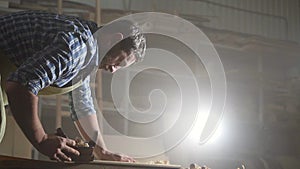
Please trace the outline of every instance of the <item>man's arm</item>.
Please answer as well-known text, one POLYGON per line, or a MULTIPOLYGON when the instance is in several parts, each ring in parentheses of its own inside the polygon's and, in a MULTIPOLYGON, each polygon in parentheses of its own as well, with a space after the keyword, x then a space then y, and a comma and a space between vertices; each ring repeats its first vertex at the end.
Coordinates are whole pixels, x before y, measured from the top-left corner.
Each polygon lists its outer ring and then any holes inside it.
POLYGON ((20 127, 23 132, 28 139, 37 150, 51 158, 60 161, 68 161, 72 160, 64 153, 71 153, 79 156, 79 152, 69 146, 75 146, 75 141, 53 135, 46 134, 40 121, 38 115, 38 96, 37 96, 30 92, 27 88, 16 82, 8 81, 6 83, 6 91, 8 98, 10 107, 13 115, 17 123, 20 127))
POLYGON ((96 157, 101 160, 119 161, 132 162, 135 160, 130 157, 123 155, 111 152, 106 148, 101 131, 100 130, 97 117, 95 108, 93 102, 90 86, 89 84, 90 80, 90 76, 87 76, 83 82, 83 84, 71 92, 69 93, 72 118, 79 132, 84 139, 88 141, 94 139, 95 133, 97 133, 97 140, 93 140, 94 141, 96 142, 96 145, 94 153, 96 157))
POLYGON ((80 120, 75 121, 75 124, 78 130, 83 137, 87 140, 91 140, 90 136, 91 137, 93 137, 95 133, 95 130, 98 134, 96 135, 98 136, 97 138, 96 145, 94 153, 96 157, 97 158, 102 160, 117 161, 129 162, 133 162, 136 161, 132 158, 128 156, 121 154, 113 153, 109 151, 106 147, 101 133, 99 127, 96 114, 91 114, 93 115, 88 115, 79 119, 80 120))
POLYGON ((103 159, 103 158, 108 152, 103 139, 102 134, 99 128, 98 122, 96 114, 92 114, 83 117, 75 121, 75 124, 78 130, 82 136, 83 137, 87 140, 97 139, 96 140, 92 140, 96 142, 96 147, 95 154, 98 159, 103 159), (97 136, 97 138, 92 138, 90 137, 94 137, 97 136))

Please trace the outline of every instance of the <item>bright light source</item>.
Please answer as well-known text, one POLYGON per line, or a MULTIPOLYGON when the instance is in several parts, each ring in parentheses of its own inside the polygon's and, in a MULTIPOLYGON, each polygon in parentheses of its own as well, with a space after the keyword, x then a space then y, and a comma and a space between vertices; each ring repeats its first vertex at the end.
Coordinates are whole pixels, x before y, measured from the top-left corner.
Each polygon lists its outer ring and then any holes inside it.
POLYGON ((190 133, 189 134, 188 139, 192 142, 196 144, 199 143, 199 139, 206 123, 208 121, 206 121, 208 117, 209 113, 208 109, 204 109, 204 108, 200 111, 202 112, 198 114, 197 118, 194 123, 193 127, 190 133))
MULTIPOLYGON (((199 143, 199 139, 201 135, 202 129, 203 131, 204 124, 199 122, 201 121, 198 119, 191 132, 188 137, 189 141, 191 141, 193 143, 197 144, 199 143)), ((219 124, 215 130, 215 131, 212 132, 212 136, 211 137, 208 141, 207 143, 210 144, 215 144, 221 140, 225 136, 224 131, 224 126, 221 122, 221 124, 219 124)))
POLYGON ((212 136, 208 141, 209 144, 215 144, 219 142, 221 142, 219 141, 223 139, 221 138, 224 138, 224 126, 221 122, 221 124, 217 126, 216 130, 214 131, 212 136))

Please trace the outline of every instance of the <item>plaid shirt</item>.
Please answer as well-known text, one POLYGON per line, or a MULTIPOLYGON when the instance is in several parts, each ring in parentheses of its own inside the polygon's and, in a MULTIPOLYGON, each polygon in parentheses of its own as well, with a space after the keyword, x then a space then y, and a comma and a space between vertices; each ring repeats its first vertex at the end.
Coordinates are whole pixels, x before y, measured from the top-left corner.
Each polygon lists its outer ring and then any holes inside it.
POLYGON ((29 91, 37 95, 40 90, 48 86, 61 87, 69 86, 80 79, 84 79, 84 84, 70 93, 71 116, 73 120, 77 120, 81 116, 96 113, 94 107, 89 84, 89 73, 96 67, 98 67, 97 58, 97 46, 96 41, 93 37, 92 33, 97 27, 96 23, 90 21, 86 21, 75 17, 60 15, 38 11, 21 11, 23 12, 13 13, 8 15, 0 16, 0 49, 6 53, 10 61, 19 68, 9 76, 7 80, 17 82, 27 87, 29 91))

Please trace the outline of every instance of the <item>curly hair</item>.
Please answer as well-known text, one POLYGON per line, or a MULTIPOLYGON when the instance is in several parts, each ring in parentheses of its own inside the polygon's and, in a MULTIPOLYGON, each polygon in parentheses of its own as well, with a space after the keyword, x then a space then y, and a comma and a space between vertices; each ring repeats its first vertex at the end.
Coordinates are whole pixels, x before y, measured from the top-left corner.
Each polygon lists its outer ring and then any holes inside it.
POLYGON ((136 58, 136 62, 142 61, 145 55, 146 45, 146 39, 144 35, 138 25, 129 20, 119 20, 112 22, 103 26, 99 27, 99 29, 105 29, 104 32, 109 33, 122 33, 124 37, 121 41, 116 44, 110 49, 106 55, 107 56, 108 56, 114 51, 119 50, 117 49, 122 50, 128 54, 134 54, 136 58))

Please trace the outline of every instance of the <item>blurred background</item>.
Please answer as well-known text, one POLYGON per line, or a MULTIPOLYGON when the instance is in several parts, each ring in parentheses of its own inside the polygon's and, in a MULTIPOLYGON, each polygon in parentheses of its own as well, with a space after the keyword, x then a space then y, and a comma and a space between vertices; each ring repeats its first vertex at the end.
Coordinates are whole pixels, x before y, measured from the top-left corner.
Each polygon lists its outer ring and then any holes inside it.
MULTIPOLYGON (((148 146, 143 151, 154 149, 161 149, 164 153, 141 160, 168 160, 172 163, 187 166, 192 163, 197 163, 215 169, 232 169, 243 163, 248 169, 291 169, 300 168, 300 27, 300 0, 294 0, 83 0, 0 0, 0 14, 4 14, 24 10, 32 9, 77 16, 94 21, 101 25, 123 16, 140 12, 162 12, 178 16, 189 21, 202 30, 213 44, 217 51, 223 64, 227 81, 227 94, 223 117, 212 138, 203 144, 199 144, 199 137, 188 136, 180 144, 168 151, 164 151, 164 141, 148 146)), ((96 95, 99 107, 102 111, 103 119, 109 122, 112 127, 119 132, 131 136, 145 136, 143 132, 132 126, 117 112, 110 93, 111 74, 98 71, 96 83, 96 95)), ((73 138, 79 136, 69 116, 68 97, 64 96, 46 96, 40 97, 40 117, 47 132, 54 132, 56 128, 62 126, 69 137, 73 138)), ((0 154, 37 159, 48 159, 32 148, 16 124, 8 111, 6 135, 0 146, 0 154)), ((200 78, 207 79, 207 74, 200 60, 195 60, 195 56, 182 45, 175 41, 149 34, 146 36, 149 40, 148 47, 158 47, 177 53, 194 71, 200 78)), ((173 81, 165 77, 164 71, 150 70, 138 79, 138 83, 150 85, 152 80, 157 80, 161 82, 161 86, 168 86, 173 81)), ((133 92, 132 99, 136 99, 135 104, 141 109, 149 107, 147 93, 133 92)), ((103 126, 102 130, 108 141, 112 138, 117 137, 111 129, 103 126)), ((128 73, 135 72, 134 68, 128 68, 128 73)), ((157 131, 161 126, 157 126, 152 129, 157 131)), ((119 143, 120 148, 127 143, 119 143)), ((129 150, 135 147, 128 147, 129 150)), ((128 83, 125 79, 123 83, 128 83)), ((147 132, 147 136, 152 134, 147 132)), ((174 94, 171 89, 170 93, 174 94)), ((200 119, 197 123, 201 123, 200 119)))

